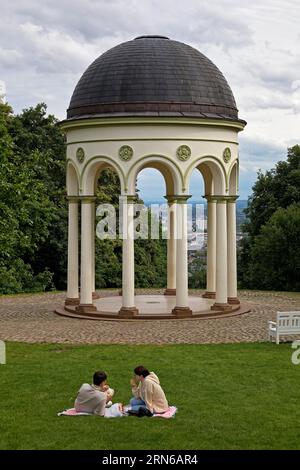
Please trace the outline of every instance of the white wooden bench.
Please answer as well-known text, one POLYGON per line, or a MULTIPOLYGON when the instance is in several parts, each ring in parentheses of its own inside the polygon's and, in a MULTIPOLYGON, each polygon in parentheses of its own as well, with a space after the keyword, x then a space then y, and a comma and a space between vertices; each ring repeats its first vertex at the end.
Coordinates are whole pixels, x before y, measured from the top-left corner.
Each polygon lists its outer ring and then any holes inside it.
POLYGON ((279 340, 280 336, 285 335, 300 335, 300 311, 292 311, 288 312, 277 312, 277 322, 270 321, 268 322, 269 326, 269 340, 272 340, 272 337, 275 337, 276 341, 276 344, 279 344, 279 340))

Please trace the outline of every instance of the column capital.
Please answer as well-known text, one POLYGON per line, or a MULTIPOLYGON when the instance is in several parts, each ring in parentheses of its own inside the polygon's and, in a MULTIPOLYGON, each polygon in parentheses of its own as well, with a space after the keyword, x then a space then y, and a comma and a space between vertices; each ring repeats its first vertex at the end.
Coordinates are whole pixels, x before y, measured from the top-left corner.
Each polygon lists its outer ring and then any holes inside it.
POLYGON ((230 202, 231 203, 235 202, 238 198, 240 196, 234 195, 203 195, 205 196, 203 197, 207 199, 207 202, 224 203, 230 202))
POLYGON ((85 196, 80 196, 81 203, 84 204, 90 204, 96 201, 96 196, 92 196, 89 195, 85 196))
POLYGON ((123 203, 132 204, 136 203, 138 198, 137 195, 133 195, 121 194, 119 200, 123 202, 123 203))
POLYGON ((80 201, 80 196, 66 196, 67 201, 70 203, 79 203, 80 201))
POLYGON ((177 203, 176 202, 176 196, 174 195, 167 195, 163 197, 167 200, 168 205, 169 204, 177 203))
POLYGON ((176 203, 182 204, 186 203, 189 198, 191 198, 191 195, 168 195, 163 197, 166 199, 169 204, 176 203))

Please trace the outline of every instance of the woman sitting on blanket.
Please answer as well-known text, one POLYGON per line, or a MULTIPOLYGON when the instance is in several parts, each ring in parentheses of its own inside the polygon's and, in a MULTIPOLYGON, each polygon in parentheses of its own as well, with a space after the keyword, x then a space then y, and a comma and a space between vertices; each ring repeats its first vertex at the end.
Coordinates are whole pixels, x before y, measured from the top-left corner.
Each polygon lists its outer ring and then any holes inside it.
POLYGON ((139 366, 134 369, 135 377, 130 382, 132 386, 132 392, 134 396, 130 401, 131 409, 138 411, 140 407, 148 409, 152 413, 158 414, 163 413, 168 410, 169 405, 164 392, 160 384, 160 382, 157 376, 154 372, 150 372, 143 366, 139 366))

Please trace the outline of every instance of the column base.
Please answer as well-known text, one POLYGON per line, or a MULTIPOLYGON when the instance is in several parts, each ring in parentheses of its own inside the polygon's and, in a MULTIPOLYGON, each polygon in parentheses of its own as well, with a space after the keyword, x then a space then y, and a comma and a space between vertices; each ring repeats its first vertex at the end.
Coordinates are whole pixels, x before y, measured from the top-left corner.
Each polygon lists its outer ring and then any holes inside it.
POLYGON ((216 297, 216 292, 208 291, 206 291, 203 295, 202 293, 202 298, 215 299, 216 297))
POLYGON ((227 303, 219 303, 215 302, 211 307, 211 310, 213 310, 225 312, 230 311, 232 310, 232 306, 227 303))
POLYGON ((236 297, 228 297, 227 302, 228 300, 228 304, 237 305, 241 304, 240 303, 239 299, 236 297))
POLYGON ((119 311, 118 316, 121 318, 133 318, 137 316, 139 312, 137 308, 135 307, 122 307, 119 311))
POLYGON ((97 309, 95 305, 91 304, 80 304, 75 308, 76 312, 82 314, 91 313, 97 311, 97 309))
POLYGON ((102 297, 98 294, 98 293, 94 291, 93 293, 92 291, 92 297, 93 301, 94 299, 98 299, 102 297))
POLYGON ((177 317, 182 318, 187 317, 191 317, 192 315, 192 310, 188 307, 176 307, 172 310, 172 314, 177 317))
POLYGON ((65 303, 63 303, 67 306, 70 306, 79 305, 80 301, 79 302, 79 298, 72 298, 68 297, 65 299, 65 303))
POLYGON ((176 296, 176 288, 166 288, 164 292, 164 295, 169 296, 176 296))

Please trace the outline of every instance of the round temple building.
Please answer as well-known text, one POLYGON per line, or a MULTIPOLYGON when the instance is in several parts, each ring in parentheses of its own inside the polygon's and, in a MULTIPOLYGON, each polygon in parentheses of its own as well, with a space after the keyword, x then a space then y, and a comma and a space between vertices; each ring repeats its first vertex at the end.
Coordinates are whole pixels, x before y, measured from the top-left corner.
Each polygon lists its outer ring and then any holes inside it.
POLYGON ((67 113, 67 119, 60 123, 67 135, 67 189, 69 209, 68 270, 68 290, 64 308, 58 312, 86 318, 156 318, 205 317, 243 313, 237 294, 236 251, 236 202, 238 190, 238 134, 247 124, 239 118, 237 106, 232 91, 221 71, 204 55, 193 47, 163 36, 141 36, 110 49, 95 60, 82 75, 73 93, 67 113), (136 296, 134 284, 134 203, 136 199, 136 182, 139 172, 145 168, 154 168, 161 172, 165 181, 165 196, 168 203, 168 275, 165 295, 156 296, 155 301, 147 300, 147 296, 136 296), (97 299, 95 291, 95 190, 101 170, 112 168, 120 179, 123 222, 123 270, 122 291, 120 297, 97 299), (202 174, 207 202, 207 288, 202 297, 188 296, 187 207, 191 195, 189 190, 190 176, 195 168, 202 174), (81 211, 81 228, 77 225, 81 211))

